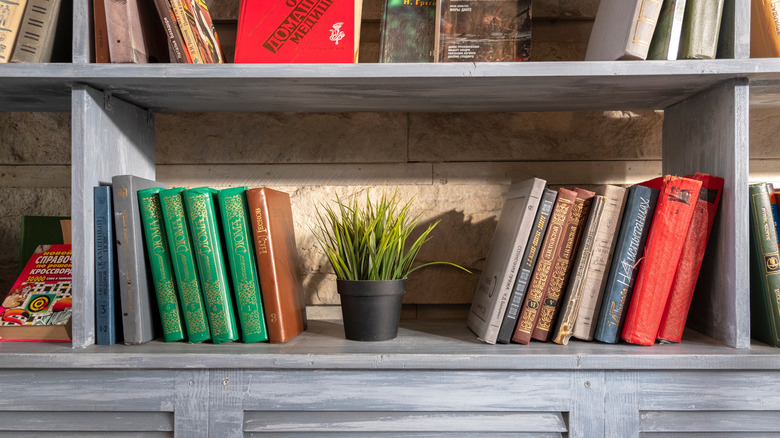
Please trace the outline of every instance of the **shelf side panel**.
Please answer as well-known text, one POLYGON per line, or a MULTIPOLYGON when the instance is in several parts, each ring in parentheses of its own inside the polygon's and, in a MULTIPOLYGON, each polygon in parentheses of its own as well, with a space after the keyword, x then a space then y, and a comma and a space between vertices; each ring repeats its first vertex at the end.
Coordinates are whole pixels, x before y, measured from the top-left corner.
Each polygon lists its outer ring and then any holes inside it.
POLYGON ((703 172, 722 177, 726 182, 702 266, 688 319, 688 326, 703 332, 727 345, 738 348, 750 348, 749 319, 749 252, 747 203, 748 199, 748 122, 749 100, 747 80, 742 79, 728 81, 665 110, 663 130, 663 173, 681 175, 703 172))
POLYGON ((72 39, 72 56, 74 64, 82 64, 89 63, 91 58, 90 54, 93 40, 92 31, 92 0, 73 0, 73 11, 72 24, 73 28, 72 39))
POLYGON ((84 85, 74 85, 72 105, 72 179, 71 183, 72 199, 73 271, 73 347, 83 347, 93 344, 95 339, 93 187, 97 185, 111 183, 111 176, 130 173, 149 179, 155 179, 155 153, 153 117, 149 111, 131 105, 84 85))

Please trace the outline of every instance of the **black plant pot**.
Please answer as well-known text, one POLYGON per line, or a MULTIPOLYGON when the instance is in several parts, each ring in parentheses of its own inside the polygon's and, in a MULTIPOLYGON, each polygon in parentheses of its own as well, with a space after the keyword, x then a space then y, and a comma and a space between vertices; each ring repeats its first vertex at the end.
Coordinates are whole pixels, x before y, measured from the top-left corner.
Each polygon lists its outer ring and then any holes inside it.
POLYGON ((396 280, 365 281, 337 280, 337 289, 340 296, 343 321, 346 339, 361 341, 381 341, 395 338, 397 334, 401 311, 403 294, 405 293, 406 279, 396 280))

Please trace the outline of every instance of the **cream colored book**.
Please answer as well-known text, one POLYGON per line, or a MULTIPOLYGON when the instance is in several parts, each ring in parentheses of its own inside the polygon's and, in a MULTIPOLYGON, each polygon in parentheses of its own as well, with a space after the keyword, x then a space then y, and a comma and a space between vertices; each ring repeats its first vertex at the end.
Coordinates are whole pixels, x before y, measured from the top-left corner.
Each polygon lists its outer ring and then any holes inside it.
POLYGON ((647 58, 649 48, 659 16, 663 0, 601 0, 590 36, 585 61, 638 60, 643 60, 647 58))
POLYGON ((10 60, 21 25, 22 20, 26 6, 28 0, 0 0, 0 63, 6 63, 10 60))

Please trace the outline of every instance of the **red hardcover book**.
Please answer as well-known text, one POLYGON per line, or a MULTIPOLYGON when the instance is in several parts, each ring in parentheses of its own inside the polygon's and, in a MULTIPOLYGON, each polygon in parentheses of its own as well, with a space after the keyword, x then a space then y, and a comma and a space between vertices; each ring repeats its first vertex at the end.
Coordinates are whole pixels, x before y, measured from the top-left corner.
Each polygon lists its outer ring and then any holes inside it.
POLYGON ((307 324, 302 283, 297 272, 298 258, 291 205, 289 194, 263 187, 247 189, 246 193, 255 251, 263 305, 265 311, 269 340, 272 343, 286 342, 305 330, 307 324))
POLYGON ((558 194, 549 223, 531 279, 529 288, 525 298, 512 340, 519 343, 526 344, 530 342, 532 334, 537 322, 542 305, 542 300, 551 282, 554 266, 565 243, 565 233, 577 195, 576 191, 560 188, 558 194))
POLYGON ((688 177, 702 182, 702 186, 685 241, 670 294, 662 317, 657 339, 667 342, 680 342, 691 303, 696 283, 723 188, 724 182, 722 178, 700 173, 688 177))
POLYGON ((670 273, 676 272, 685 240, 695 208, 702 182, 693 179, 666 175, 664 179, 645 248, 644 258, 638 272, 636 285, 631 299, 621 337, 628 342, 641 345, 652 345, 656 339, 663 312, 667 302, 674 278, 670 273))
POLYGON ((576 188, 577 195, 568 221, 564 229, 561 251, 554 263, 552 274, 549 285, 541 302, 542 306, 538 318, 537 323, 532 333, 532 338, 544 342, 548 341, 553 327, 561 307, 561 299, 566 287, 585 223, 590 211, 590 206, 595 195, 592 191, 576 188))
POLYGON ((353 63, 357 62, 362 0, 242 0, 239 14, 234 63, 353 63))

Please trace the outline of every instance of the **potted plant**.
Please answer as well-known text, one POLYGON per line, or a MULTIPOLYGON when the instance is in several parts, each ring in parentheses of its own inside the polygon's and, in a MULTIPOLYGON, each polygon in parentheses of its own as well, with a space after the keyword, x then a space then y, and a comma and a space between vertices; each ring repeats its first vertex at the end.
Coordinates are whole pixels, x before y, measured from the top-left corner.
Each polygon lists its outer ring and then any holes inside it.
POLYGON ((430 239, 430 234, 439 221, 430 224, 420 236, 411 242, 410 236, 420 220, 420 216, 410 216, 411 201, 401 204, 396 190, 391 197, 384 193, 373 203, 367 193, 364 205, 360 206, 356 195, 346 202, 337 197, 334 206, 322 205, 317 218, 317 224, 313 232, 336 274, 346 339, 363 341, 378 341, 392 339, 397 336, 402 301, 408 275, 421 268, 435 264, 445 264, 469 271, 450 262, 430 262, 414 266, 415 260, 423 244, 430 239))

